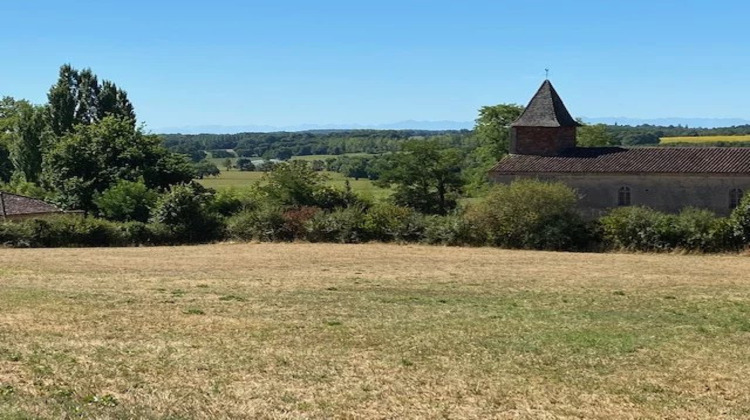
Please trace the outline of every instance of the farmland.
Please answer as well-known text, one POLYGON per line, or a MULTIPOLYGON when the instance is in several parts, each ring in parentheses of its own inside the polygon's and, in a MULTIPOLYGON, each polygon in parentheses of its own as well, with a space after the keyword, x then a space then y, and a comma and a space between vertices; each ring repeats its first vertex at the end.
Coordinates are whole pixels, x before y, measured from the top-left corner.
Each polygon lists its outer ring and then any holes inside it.
POLYGON ((105 249, 2 249, 0 259, 0 418, 206 418, 229 417, 262 418, 508 418, 744 418, 750 415, 750 318, 750 259, 742 256, 703 256, 551 253, 489 249, 383 245, 283 244, 220 244, 184 247, 105 249))
MULTIPOLYGON (((242 171, 232 170, 228 171, 222 170, 220 175, 216 177, 208 177, 197 181, 206 187, 217 189, 234 188, 240 189, 248 187, 257 182, 262 180, 264 173, 256 171, 242 171)), ((364 197, 379 199, 390 196, 390 190, 376 186, 373 182, 367 179, 361 179, 357 180, 348 178, 352 190, 364 197)), ((328 184, 334 187, 344 189, 347 177, 339 173, 323 171, 328 178, 328 184)))
POLYGON ((666 145, 683 143, 701 145, 699 144, 714 143, 733 143, 750 142, 750 135, 719 135, 715 136, 693 136, 671 137, 664 137, 660 138, 660 144, 666 145))

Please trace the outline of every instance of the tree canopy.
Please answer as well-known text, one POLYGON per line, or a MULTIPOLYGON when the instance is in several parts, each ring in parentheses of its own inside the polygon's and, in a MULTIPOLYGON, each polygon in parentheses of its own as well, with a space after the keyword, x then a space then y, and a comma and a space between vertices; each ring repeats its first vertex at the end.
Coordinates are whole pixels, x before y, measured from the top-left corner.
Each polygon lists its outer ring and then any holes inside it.
POLYGON ((85 210, 94 210, 92 199, 94 195, 105 191, 120 180, 136 181, 141 177, 148 188, 164 188, 173 184, 190 181, 194 173, 187 159, 170 154, 164 149, 158 136, 146 135, 139 129, 133 129, 130 121, 109 116, 94 125, 77 125, 73 131, 61 137, 44 155, 45 165, 43 175, 43 185, 56 192, 56 201, 65 208, 73 208, 85 210))
POLYGON ((437 140, 412 140, 403 144, 401 152, 389 156, 387 166, 381 173, 378 183, 395 187, 394 200, 396 204, 410 207, 427 214, 446 214, 456 206, 456 201, 462 185, 461 170, 462 154, 458 149, 449 147, 437 140))
POLYGON ((128 121, 134 127, 136 123, 136 116, 133 105, 129 100, 125 91, 117 87, 115 83, 105 80, 100 83, 91 69, 77 70, 68 64, 60 67, 58 82, 51 87, 48 93, 48 110, 50 127, 56 136, 61 136, 73 130, 74 126, 80 124, 88 125, 96 123, 108 116, 118 117, 128 121))

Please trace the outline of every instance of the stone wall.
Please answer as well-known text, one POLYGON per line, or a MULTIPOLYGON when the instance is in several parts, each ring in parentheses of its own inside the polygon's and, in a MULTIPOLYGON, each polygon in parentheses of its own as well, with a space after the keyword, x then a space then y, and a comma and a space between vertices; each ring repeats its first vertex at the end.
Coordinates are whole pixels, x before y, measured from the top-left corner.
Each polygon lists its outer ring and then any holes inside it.
POLYGON ((679 212, 682 208, 690 206, 711 210, 718 215, 727 216, 730 212, 730 191, 738 187, 746 194, 750 193, 750 176, 663 174, 643 174, 639 175, 623 174, 549 174, 527 175, 502 175, 490 173, 490 177, 494 182, 507 183, 519 178, 532 178, 562 182, 576 190, 580 197, 579 206, 586 215, 595 217, 618 205, 618 192, 621 187, 630 187, 631 205, 643 205, 660 211, 674 213, 679 212))

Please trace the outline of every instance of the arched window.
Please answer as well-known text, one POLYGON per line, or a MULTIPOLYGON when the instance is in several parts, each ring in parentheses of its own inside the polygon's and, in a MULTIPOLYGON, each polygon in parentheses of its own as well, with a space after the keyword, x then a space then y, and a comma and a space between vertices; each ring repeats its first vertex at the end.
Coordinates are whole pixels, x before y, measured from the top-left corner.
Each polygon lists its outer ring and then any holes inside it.
POLYGON ((631 191, 629 187, 625 186, 626 187, 621 187, 618 191, 618 206, 630 206, 631 204, 631 191))
POLYGON ((743 197, 743 190, 738 188, 737 188, 730 190, 729 199, 729 208, 732 209, 736 208, 740 203, 743 197))

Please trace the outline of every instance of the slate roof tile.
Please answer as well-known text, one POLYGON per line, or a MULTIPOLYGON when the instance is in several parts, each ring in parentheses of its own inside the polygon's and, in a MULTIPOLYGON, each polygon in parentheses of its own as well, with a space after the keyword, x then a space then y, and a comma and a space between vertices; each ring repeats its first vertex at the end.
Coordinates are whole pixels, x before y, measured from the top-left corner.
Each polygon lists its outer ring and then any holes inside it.
POLYGON ((577 127, 581 125, 569 113, 560 97, 549 80, 545 80, 517 120, 511 124, 511 127, 517 127, 521 126, 530 127, 577 127))

